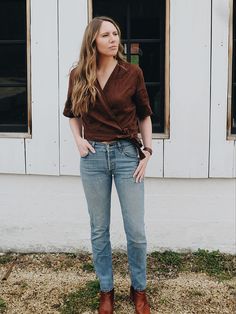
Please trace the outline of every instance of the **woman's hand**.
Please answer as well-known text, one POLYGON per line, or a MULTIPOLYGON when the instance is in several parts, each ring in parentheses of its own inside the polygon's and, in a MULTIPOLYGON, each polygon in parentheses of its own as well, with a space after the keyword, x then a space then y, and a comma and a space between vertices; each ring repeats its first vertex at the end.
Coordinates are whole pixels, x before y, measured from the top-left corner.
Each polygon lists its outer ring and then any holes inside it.
POLYGON ((77 142, 77 146, 80 154, 80 157, 86 157, 84 156, 88 155, 89 151, 92 151, 90 152, 95 153, 95 149, 93 147, 86 139, 80 138, 79 139, 77 142))
POLYGON ((148 151, 143 151, 143 153, 144 153, 146 157, 144 159, 140 160, 139 164, 135 171, 133 175, 134 178, 135 176, 135 179, 136 183, 141 182, 145 175, 145 171, 146 167, 151 155, 150 154, 148 151))

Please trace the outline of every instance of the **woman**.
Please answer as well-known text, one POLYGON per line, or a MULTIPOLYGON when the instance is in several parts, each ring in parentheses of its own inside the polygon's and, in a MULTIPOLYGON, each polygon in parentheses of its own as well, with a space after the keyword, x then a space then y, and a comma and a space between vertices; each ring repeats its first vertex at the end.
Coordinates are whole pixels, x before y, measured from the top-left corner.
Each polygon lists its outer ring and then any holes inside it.
POLYGON ((136 313, 150 313, 150 309, 145 292, 146 284, 146 240, 144 226, 144 177, 145 169, 152 152, 151 146, 152 130, 150 115, 152 114, 144 81, 142 71, 137 65, 132 65, 125 61, 122 53, 123 48, 120 42, 120 30, 116 23, 108 17, 96 17, 88 25, 85 31, 78 64, 70 73, 68 93, 63 114, 70 119, 70 126, 81 157, 80 164, 81 177, 86 198, 90 217, 92 250, 95 269, 100 282, 100 297, 99 314, 113 313, 114 303, 114 293, 110 236, 110 212, 112 177, 114 179, 121 206, 127 242, 129 268, 131 279, 130 296, 135 305, 136 313), (137 135, 139 129, 145 147, 141 150, 142 144, 137 135), (81 133, 83 125, 84 134, 81 133))

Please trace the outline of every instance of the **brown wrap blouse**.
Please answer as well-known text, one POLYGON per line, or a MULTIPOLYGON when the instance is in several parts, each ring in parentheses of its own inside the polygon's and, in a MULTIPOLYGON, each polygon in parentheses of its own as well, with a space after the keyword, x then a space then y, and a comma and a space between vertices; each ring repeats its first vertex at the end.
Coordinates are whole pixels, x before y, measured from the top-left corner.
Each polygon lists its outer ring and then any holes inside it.
POLYGON ((143 159, 145 156, 141 149, 142 144, 138 136, 138 119, 141 120, 148 116, 152 115, 152 113, 142 71, 140 67, 123 61, 119 61, 112 72, 103 89, 100 86, 99 82, 96 80, 96 85, 100 93, 97 96, 95 104, 89 108, 89 111, 81 116, 75 116, 71 111, 72 104, 71 101, 71 97, 73 86, 73 80, 74 68, 70 74, 68 91, 63 114, 65 116, 71 118, 76 117, 81 118, 84 129, 84 138, 88 140, 99 141, 111 141, 121 139, 129 139, 138 148, 140 159, 143 159))

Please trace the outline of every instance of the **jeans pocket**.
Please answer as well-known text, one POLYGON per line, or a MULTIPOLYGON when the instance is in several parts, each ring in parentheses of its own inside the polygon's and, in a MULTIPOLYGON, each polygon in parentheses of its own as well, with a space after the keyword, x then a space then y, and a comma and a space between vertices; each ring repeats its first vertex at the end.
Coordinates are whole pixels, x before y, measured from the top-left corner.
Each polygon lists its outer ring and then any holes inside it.
MULTIPOLYGON (((93 154, 89 149, 88 152, 85 156, 79 156, 84 159, 86 158, 91 154, 93 154)), ((91 144, 91 145, 94 149, 95 146, 95 142, 90 140, 87 141, 91 144)))
POLYGON ((84 159, 88 157, 89 156, 89 152, 84 156, 81 156, 79 157, 84 159))

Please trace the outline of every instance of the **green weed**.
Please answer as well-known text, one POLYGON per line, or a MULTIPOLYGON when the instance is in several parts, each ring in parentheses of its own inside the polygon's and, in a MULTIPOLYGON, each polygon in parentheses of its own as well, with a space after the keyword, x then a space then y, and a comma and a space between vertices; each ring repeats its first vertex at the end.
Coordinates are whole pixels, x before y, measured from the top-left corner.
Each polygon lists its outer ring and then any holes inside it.
POLYGON ((193 267, 193 271, 198 272, 204 272, 208 274, 209 275, 218 277, 218 279, 229 279, 236 275, 236 270, 235 257, 221 253, 220 254, 219 250, 210 252, 207 250, 198 249, 198 251, 194 252, 193 253, 194 260, 193 267))
POLYGON ((82 270, 88 272, 94 272, 94 267, 92 263, 83 263, 83 265, 81 267, 82 270))
POLYGON ((176 275, 179 271, 203 272, 211 276, 214 276, 220 280, 230 279, 236 275, 236 257, 232 255, 228 254, 220 253, 219 250, 215 251, 210 251, 202 249, 198 249, 196 252, 184 253, 179 253, 171 251, 159 252, 153 252, 148 255, 148 271, 152 274, 156 272, 162 274, 168 274, 176 275))
POLYGON ((0 264, 6 264, 12 261, 13 261, 14 257, 11 253, 7 253, 5 254, 0 256, 0 264))
POLYGON ((99 284, 98 280, 93 280, 95 281, 90 281, 85 285, 86 286, 81 288, 77 291, 69 294, 64 298, 62 307, 59 310, 61 314, 77 314, 84 313, 84 311, 89 310, 95 310, 98 308, 99 302, 98 294, 99 292, 99 284))
POLYGON ((6 302, 1 298, 0 299, 0 313, 5 313, 7 308, 6 302))

